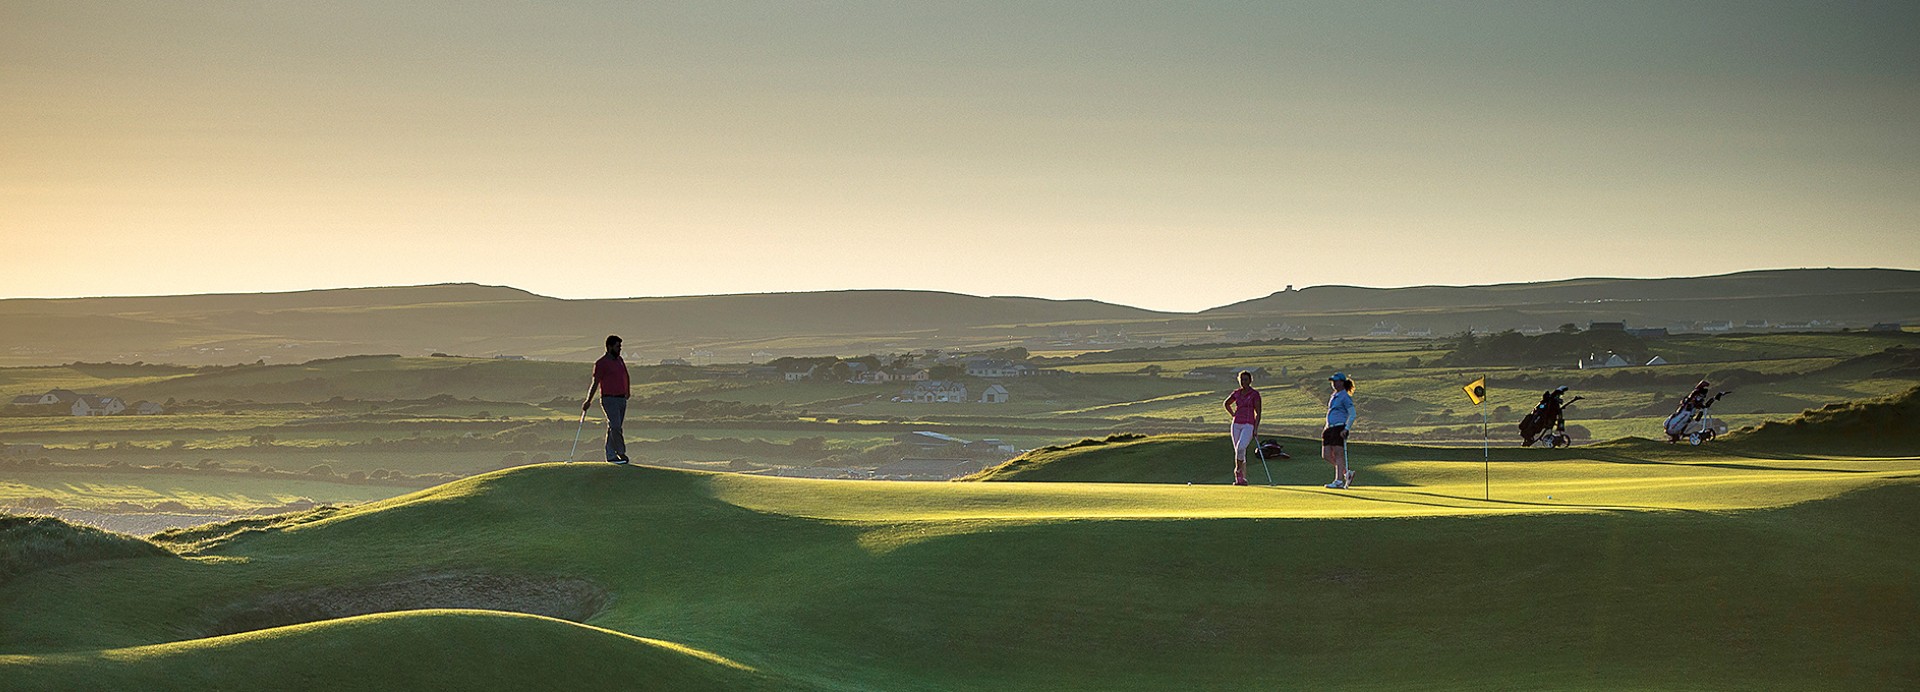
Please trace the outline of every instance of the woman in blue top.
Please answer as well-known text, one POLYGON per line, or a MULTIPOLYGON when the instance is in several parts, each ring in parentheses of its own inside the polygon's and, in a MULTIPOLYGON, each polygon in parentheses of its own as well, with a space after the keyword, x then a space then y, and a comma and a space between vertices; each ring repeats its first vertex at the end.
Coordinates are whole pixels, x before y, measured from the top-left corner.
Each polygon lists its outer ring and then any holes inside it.
POLYGON ((1329 378, 1333 392, 1328 405, 1327 423, 1323 433, 1323 457, 1334 467, 1335 479, 1324 487, 1332 489, 1343 489, 1350 486, 1353 472, 1347 465, 1346 454, 1346 440, 1357 415, 1351 394, 1355 382, 1344 373, 1337 372, 1329 378))

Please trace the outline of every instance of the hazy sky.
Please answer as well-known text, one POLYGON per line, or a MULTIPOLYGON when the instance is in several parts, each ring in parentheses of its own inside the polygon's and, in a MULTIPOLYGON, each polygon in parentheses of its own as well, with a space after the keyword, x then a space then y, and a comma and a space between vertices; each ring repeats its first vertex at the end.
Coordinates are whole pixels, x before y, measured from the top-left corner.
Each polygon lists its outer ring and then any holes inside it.
POLYGON ((1166 309, 1196 309, 1266 294, 1284 285, 1482 283, 1594 275, 1660 276, 1793 266, 1920 266, 1920 2, 1562 2, 780 3, 94 2, 0 0, 0 297, 246 291, 462 281, 513 285, 553 296, 592 297, 857 288, 908 288, 1100 299, 1166 309))

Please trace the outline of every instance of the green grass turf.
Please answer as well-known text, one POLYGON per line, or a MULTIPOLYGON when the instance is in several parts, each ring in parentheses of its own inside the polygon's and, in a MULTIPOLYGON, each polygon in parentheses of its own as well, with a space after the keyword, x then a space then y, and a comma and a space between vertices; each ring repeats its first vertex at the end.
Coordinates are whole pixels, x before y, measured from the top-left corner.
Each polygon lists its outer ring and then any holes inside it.
POLYGON ((1345 493, 1316 488, 1326 467, 1307 457, 1275 465, 1285 487, 1228 488, 1224 435, 1172 437, 1051 451, 1028 475, 1050 468, 1064 482, 914 483, 812 481, 593 465, 543 465, 481 476, 283 528, 242 532, 188 557, 144 558, 52 567, 0 587, 0 688, 379 687, 464 690, 525 688, 544 675, 575 689, 644 689, 646 675, 683 675, 720 684, 844 690, 1419 688, 1893 689, 1920 685, 1920 510, 1920 458, 1768 457, 1728 447, 1674 448, 1633 441, 1573 450, 1499 450, 1491 501, 1481 499, 1479 450, 1363 445, 1354 449, 1365 485, 1345 493), (583 627, 540 619, 433 612, 366 618, 202 640, 219 612, 271 592, 371 584, 457 571, 571 576, 601 584, 614 598, 583 627))

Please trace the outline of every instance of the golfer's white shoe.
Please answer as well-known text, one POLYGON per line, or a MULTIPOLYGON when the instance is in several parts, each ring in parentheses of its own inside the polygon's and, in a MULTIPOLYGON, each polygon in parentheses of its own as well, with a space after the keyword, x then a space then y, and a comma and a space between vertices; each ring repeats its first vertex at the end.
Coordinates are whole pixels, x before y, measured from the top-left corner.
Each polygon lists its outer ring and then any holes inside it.
POLYGON ((1346 483, 1342 481, 1337 480, 1325 485, 1324 487, 1330 489, 1342 489, 1346 488, 1346 483))

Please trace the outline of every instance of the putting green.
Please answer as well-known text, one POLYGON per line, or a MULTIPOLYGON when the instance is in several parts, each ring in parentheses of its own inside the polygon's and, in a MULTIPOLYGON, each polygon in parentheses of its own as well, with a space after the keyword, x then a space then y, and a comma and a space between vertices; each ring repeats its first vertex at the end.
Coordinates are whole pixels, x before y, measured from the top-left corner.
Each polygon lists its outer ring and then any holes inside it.
POLYGON ((0 688, 32 689, 404 686, 415 689, 521 689, 555 683, 574 689, 780 688, 849 690, 1275 688, 1884 689, 1920 686, 1920 468, 1920 458, 1761 458, 1730 448, 1678 449, 1634 443, 1569 450, 1508 452, 1491 464, 1493 499, 1482 500, 1479 450, 1360 445, 1360 488, 1323 490, 1324 463, 1305 458, 1272 465, 1283 487, 1222 486, 1217 441, 1174 436, 1060 451, 1023 472, 1062 482, 887 483, 801 480, 580 464, 535 466, 481 476, 306 522, 214 539, 193 556, 112 560, 41 569, 0 585, 0 688), (608 602, 582 623, 448 607, 429 596, 388 606, 415 609, 212 637, 221 622, 292 593, 342 593, 432 574, 582 579, 606 590, 608 602), (1088 483, 1100 472, 1126 478, 1201 476, 1202 483, 1088 483))

